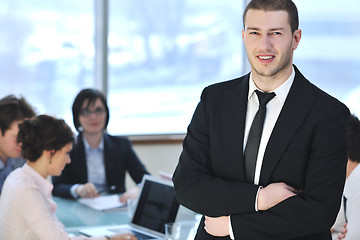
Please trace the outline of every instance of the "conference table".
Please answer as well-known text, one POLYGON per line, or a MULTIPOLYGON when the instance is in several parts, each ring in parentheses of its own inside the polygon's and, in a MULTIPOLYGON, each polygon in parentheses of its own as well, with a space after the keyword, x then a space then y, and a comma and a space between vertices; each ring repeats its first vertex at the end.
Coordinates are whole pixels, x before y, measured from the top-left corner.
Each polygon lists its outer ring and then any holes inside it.
MULTIPOLYGON (((103 211, 96 210, 80 203, 77 200, 60 198, 61 197, 53 197, 53 199, 57 204, 56 217, 63 223, 65 227, 67 232, 74 234, 78 234, 78 230, 85 227, 103 226, 114 225, 126 224, 130 222, 127 207, 123 207, 111 210, 103 211)), ((180 206, 176 222, 194 222, 198 222, 200 216, 189 210, 181 206, 180 206)))
POLYGON ((113 225, 117 225, 129 223, 129 218, 127 208, 125 207, 120 208, 112 210, 103 211, 99 211, 82 204, 75 200, 70 199, 66 199, 58 197, 52 197, 58 206, 56 213, 57 218, 63 223, 67 231, 71 233, 77 233, 78 229, 86 227, 98 226, 113 225))

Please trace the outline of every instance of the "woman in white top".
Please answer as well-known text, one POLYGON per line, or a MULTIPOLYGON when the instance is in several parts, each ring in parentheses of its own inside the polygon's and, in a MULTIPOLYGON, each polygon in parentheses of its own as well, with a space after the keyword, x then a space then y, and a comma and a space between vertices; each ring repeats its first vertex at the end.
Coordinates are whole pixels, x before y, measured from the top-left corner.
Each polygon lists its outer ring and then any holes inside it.
MULTIPOLYGON (((70 153, 74 139, 73 134, 70 128, 63 120, 54 118, 46 115, 41 115, 33 119, 24 121, 19 127, 19 133, 16 140, 21 144, 23 157, 27 159, 27 163, 22 167, 12 172, 6 179, 0 199, 0 239, 22 239, 27 240, 34 239, 50 239, 54 240, 75 239, 90 239, 88 238, 79 236, 70 237, 64 228, 63 224, 55 217, 56 204, 52 199, 51 193, 53 186, 47 179, 49 175, 56 176, 60 175, 65 165, 70 163, 69 151, 70 153)), ((136 239, 132 234, 122 234, 119 235, 90 238, 91 239, 136 239)))

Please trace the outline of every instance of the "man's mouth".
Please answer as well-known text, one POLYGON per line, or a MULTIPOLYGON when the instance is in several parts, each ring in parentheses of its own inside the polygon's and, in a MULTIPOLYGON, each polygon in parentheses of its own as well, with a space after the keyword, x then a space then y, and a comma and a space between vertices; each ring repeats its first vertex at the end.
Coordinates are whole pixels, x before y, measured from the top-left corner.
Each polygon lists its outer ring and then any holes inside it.
POLYGON ((263 64, 270 64, 275 58, 275 56, 273 55, 258 55, 257 57, 259 62, 263 64))
POLYGON ((274 58, 274 56, 259 56, 257 57, 263 60, 268 60, 274 58))

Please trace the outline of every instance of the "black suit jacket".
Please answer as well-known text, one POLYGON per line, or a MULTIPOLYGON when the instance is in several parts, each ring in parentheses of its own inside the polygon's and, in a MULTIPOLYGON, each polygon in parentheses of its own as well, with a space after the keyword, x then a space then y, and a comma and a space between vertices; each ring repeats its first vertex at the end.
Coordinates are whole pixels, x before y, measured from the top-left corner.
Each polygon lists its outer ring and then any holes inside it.
MULTIPOLYGON (((115 186, 115 188, 109 192, 114 193, 121 193, 125 192, 125 174, 127 170, 135 183, 140 183, 144 174, 149 174, 145 167, 140 161, 132 148, 130 141, 126 138, 118 136, 114 136, 104 133, 103 137, 104 139, 104 158, 105 164, 106 184, 108 187, 115 186)), ((52 177, 54 187, 53 191, 53 195, 62 197, 71 198, 70 189, 74 184, 83 184, 88 182, 87 167, 85 149, 81 134, 79 134, 70 154, 71 163, 66 165, 60 177, 52 177)))
MULTIPOLYGON (((183 151, 173 177, 177 198, 181 204, 199 213, 213 217, 230 215, 235 238, 247 240, 318 239, 316 240, 331 239, 330 230, 339 209, 345 177, 347 156, 346 151, 346 131, 349 114, 347 107, 312 84, 294 67, 296 72, 294 81, 269 140, 264 156, 259 185, 266 186, 270 183, 283 182, 302 190, 301 194, 290 198, 265 211, 255 212, 255 200, 259 186, 246 182, 244 170, 243 147, 244 130, 247 105, 249 75, 230 81, 220 83, 205 88, 191 122, 188 128, 188 132, 183 144, 183 151)), ((198 230, 197 239, 218 239, 205 233, 202 222, 198 230)))

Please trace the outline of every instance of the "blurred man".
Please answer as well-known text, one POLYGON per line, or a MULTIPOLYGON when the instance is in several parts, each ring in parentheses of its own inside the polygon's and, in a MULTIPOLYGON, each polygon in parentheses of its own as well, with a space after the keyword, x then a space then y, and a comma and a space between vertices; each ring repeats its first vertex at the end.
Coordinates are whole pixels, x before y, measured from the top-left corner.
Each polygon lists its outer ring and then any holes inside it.
POLYGON ((23 165, 25 161, 20 157, 21 151, 20 147, 17 143, 18 126, 24 119, 34 117, 35 113, 33 109, 27 101, 22 97, 18 98, 13 95, 8 95, 0 100, 0 194, 5 179, 14 169, 23 165))

